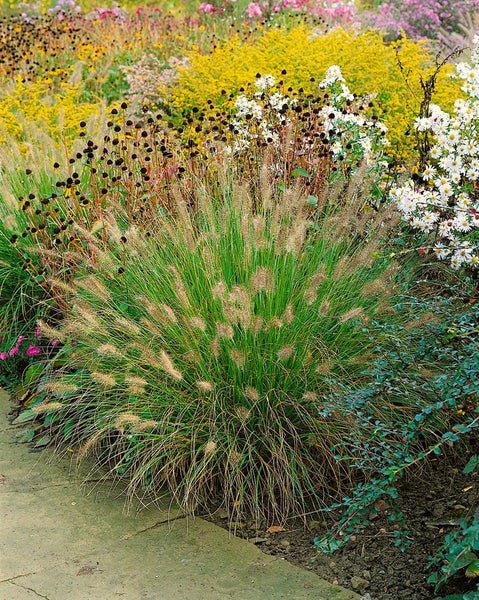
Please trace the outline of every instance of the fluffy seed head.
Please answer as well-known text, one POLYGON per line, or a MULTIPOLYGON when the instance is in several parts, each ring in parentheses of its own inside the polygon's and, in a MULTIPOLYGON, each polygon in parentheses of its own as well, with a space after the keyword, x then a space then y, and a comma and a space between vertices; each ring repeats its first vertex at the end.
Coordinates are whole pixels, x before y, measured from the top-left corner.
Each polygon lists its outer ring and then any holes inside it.
POLYGON ((332 275, 332 279, 335 281, 339 280, 342 277, 350 273, 351 271, 351 260, 349 256, 345 255, 338 261, 334 268, 332 275))
POLYGON ((364 310, 363 307, 358 307, 351 309, 342 315, 339 319, 340 323, 344 323, 359 316, 363 314, 364 310))
POLYGON ((283 326, 283 322, 281 319, 277 317, 273 317, 267 324, 266 329, 269 330, 275 328, 280 328, 283 326))
POLYGON ((228 324, 226 323, 222 323, 218 322, 216 323, 217 331, 217 335, 224 338, 228 339, 232 339, 234 334, 233 328, 228 324))
POLYGON ((41 414, 59 409, 63 406, 63 404, 59 402, 49 402, 45 403, 42 403, 33 407, 32 410, 35 414, 41 414))
POLYGON ((261 291, 271 292, 273 288, 273 278, 271 270, 263 267, 258 267, 254 273, 251 278, 251 289, 255 294, 261 291))
POLYGON ((225 283, 223 281, 219 282, 214 286, 212 290, 212 294, 215 299, 224 299, 226 295, 226 287, 225 283))
POLYGON ((107 287, 97 278, 93 276, 88 276, 87 278, 81 279, 76 282, 79 287, 87 291, 101 299, 107 301, 111 299, 111 294, 107 287))
POLYGON ((146 420, 142 420, 134 424, 133 425, 131 429, 132 432, 138 433, 150 430, 155 428, 158 424, 158 422, 152 419, 148 419, 146 420))
POLYGON ((326 362, 322 363, 316 367, 316 372, 325 375, 323 374, 328 374, 331 370, 332 369, 332 365, 331 361, 324 361, 326 362))
POLYGON ((215 358, 219 358, 220 354, 220 347, 219 340, 218 336, 215 336, 212 340, 210 345, 211 349, 212 352, 215 358))
POLYGON ((140 329, 134 322, 128 319, 121 317, 115 319, 116 324, 124 330, 129 332, 135 335, 139 334, 141 330, 140 329))
POLYGON ((210 382, 202 380, 196 382, 197 387, 202 391, 207 393, 212 391, 213 390, 213 386, 210 382))
POLYGON ((189 307, 189 301, 188 296, 186 292, 186 289, 180 275, 178 269, 173 265, 169 265, 168 269, 172 274, 174 278, 175 288, 176 294, 179 300, 184 307, 189 307))
POLYGON ((177 380, 182 380, 183 376, 181 372, 176 369, 172 360, 167 353, 163 350, 161 350, 160 355, 160 361, 165 371, 172 377, 177 380))
POLYGON ((235 412, 238 418, 242 423, 246 422, 250 415, 250 410, 245 407, 241 406, 240 406, 235 409, 235 412))
POLYGON ((233 287, 227 298, 229 302, 236 304, 245 309, 249 308, 251 303, 251 299, 247 289, 242 286, 233 286, 233 287))
POLYGON ((364 298, 369 298, 383 294, 387 288, 386 282, 382 279, 375 279, 364 286, 361 291, 361 296, 364 298))
POLYGON ((310 287, 305 291, 304 296, 304 300, 307 305, 311 305, 312 304, 316 301, 317 297, 317 292, 315 288, 314 287, 310 287))
POLYGON ((93 381, 105 387, 114 387, 117 383, 114 377, 106 373, 101 372, 97 371, 92 371, 90 375, 93 381))
POLYGON ((251 400, 255 401, 259 400, 260 396, 258 390, 251 386, 249 386, 245 388, 244 393, 245 397, 251 400))
POLYGON ((292 356, 294 352, 294 348, 291 346, 287 346, 280 349, 277 354, 279 360, 287 360, 292 356))
POLYGON ((230 352, 230 355, 233 361, 234 361, 238 368, 242 368, 244 366, 245 362, 245 358, 243 354, 243 353, 236 349, 232 349, 230 352))
POLYGON ((44 389, 50 392, 54 395, 58 394, 59 395, 64 393, 75 392, 79 390, 78 386, 71 384, 62 383, 61 381, 54 381, 52 382, 48 382, 44 385, 44 389))
POLYGON ((140 421, 140 417, 132 413, 121 413, 116 419, 114 423, 115 428, 121 431, 124 429, 124 425, 135 424, 140 421))
POLYGON ((209 456, 212 454, 213 454, 217 447, 217 443, 211 440, 207 442, 204 448, 204 454, 205 456, 209 456))
POLYGON ((62 332, 54 328, 49 326, 46 322, 42 320, 38 320, 37 324, 41 331, 43 336, 53 339, 61 341, 65 338, 62 332))
POLYGON ((256 315, 253 320, 252 325, 252 330, 255 335, 259 333, 261 330, 263 326, 263 320, 261 316, 257 315, 256 315))
POLYGON ((110 356, 118 356, 121 354, 120 353, 116 347, 111 344, 104 344, 99 346, 96 350, 97 354, 101 355, 110 356))
POLYGON ((94 327, 100 327, 100 324, 94 312, 85 306, 81 304, 74 305, 74 309, 82 318, 85 322, 94 327))
POLYGON ((148 381, 141 377, 137 376, 131 376, 131 375, 125 377, 125 382, 129 385, 139 385, 144 386, 148 385, 148 381))
POLYGON ((324 299, 321 303, 321 304, 318 310, 318 313, 320 316, 328 313, 331 305, 330 301, 326 299, 324 299))
POLYGON ((286 307, 284 312, 282 316, 282 320, 286 323, 290 325, 293 322, 294 318, 294 314, 293 309, 291 304, 288 304, 286 307))
POLYGON ((177 318, 173 310, 168 305, 164 304, 160 304, 159 307, 160 309, 164 314, 168 320, 174 323, 178 323, 177 318))
POLYGON ((189 320, 190 324, 194 327, 204 332, 206 329, 206 323, 199 317, 191 317, 189 320))

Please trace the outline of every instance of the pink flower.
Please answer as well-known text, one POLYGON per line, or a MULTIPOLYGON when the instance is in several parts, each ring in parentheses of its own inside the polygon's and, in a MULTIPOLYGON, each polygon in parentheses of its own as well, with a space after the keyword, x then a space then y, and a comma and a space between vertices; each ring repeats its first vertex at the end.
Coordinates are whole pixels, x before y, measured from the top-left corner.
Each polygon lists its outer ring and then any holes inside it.
POLYGON ((32 344, 31 343, 26 351, 26 355, 30 357, 35 356, 40 354, 41 352, 40 348, 37 347, 32 344))
POLYGON ((9 350, 8 355, 11 357, 15 356, 18 353, 19 349, 17 346, 15 346, 9 350))
POLYGON ((37 339, 41 339, 42 335, 41 329, 40 326, 37 325, 34 330, 34 334, 37 339))
POLYGON ((60 343, 59 341, 54 339, 50 339, 49 342, 51 346, 55 347, 59 345, 60 343))
POLYGON ((201 3, 198 10, 202 12, 212 14, 216 12, 216 9, 212 4, 203 2, 204 3, 201 3))
POLYGON ((6 360, 8 356, 7 352, 1 352, 0 355, 0 360, 6 360))
POLYGON ((303 3, 305 3, 300 0, 284 0, 283 3, 284 7, 296 10, 300 9, 303 3))
POLYGON ((261 17, 263 13, 262 9, 259 3, 257 2, 251 2, 248 6, 246 10, 247 13, 250 18, 257 17, 261 17))

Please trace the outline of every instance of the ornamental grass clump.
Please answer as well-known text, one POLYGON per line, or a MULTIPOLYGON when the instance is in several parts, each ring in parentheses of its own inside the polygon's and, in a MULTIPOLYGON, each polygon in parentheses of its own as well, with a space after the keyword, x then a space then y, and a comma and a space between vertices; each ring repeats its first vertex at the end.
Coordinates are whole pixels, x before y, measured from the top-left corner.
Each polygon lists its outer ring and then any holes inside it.
POLYGON ((389 313, 396 269, 388 260, 374 258, 381 238, 388 235, 388 217, 368 207, 367 192, 357 192, 365 181, 362 171, 350 187, 325 196, 316 208, 308 204, 306 192, 299 187, 274 195, 265 178, 261 197, 250 195, 247 183, 232 182, 226 172, 215 196, 197 180, 195 186, 177 184, 172 209, 152 222, 146 231, 132 226, 120 233, 122 225, 105 214, 103 232, 110 239, 96 243, 95 258, 76 279, 76 292, 71 298, 72 309, 58 332, 41 323, 44 330, 64 343, 58 363, 63 365, 45 386, 49 417, 59 445, 76 446, 80 457, 90 452, 112 473, 128 476, 131 495, 142 490, 159 494, 166 491, 188 512, 223 504, 232 519, 247 514, 279 519, 317 509, 341 488, 348 477, 348 466, 335 460, 331 449, 351 427, 350 418, 337 411, 323 419, 319 408, 337 378, 353 383, 358 376, 373 344, 365 328, 369 320, 389 313))

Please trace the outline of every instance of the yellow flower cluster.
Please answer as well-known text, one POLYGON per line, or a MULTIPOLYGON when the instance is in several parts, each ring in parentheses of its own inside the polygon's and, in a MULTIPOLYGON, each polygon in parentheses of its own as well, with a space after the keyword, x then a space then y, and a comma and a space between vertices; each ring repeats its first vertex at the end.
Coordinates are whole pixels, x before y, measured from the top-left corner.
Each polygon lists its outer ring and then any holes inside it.
POLYGON ((78 137, 80 130, 79 121, 86 120, 99 111, 99 105, 80 102, 81 89, 79 85, 68 85, 60 92, 52 93, 49 79, 41 79, 34 83, 23 83, 19 77, 12 90, 0 99, 0 143, 4 143, 11 137, 19 141, 24 140, 26 128, 32 125, 39 126, 54 139, 59 139, 64 136, 67 142, 72 141, 78 137))
POLYGON ((96 46, 89 43, 82 43, 77 46, 76 55, 79 60, 86 60, 90 62, 94 62, 98 60, 106 54, 107 50, 105 46, 96 46))
MULTIPOLYGON (((280 29, 269 30, 258 38, 246 42, 235 36, 206 56, 194 51, 188 54, 191 64, 191 68, 181 70, 179 80, 171 90, 159 90, 162 96, 170 94, 175 106, 179 110, 195 106, 205 106, 210 99, 215 105, 226 105, 229 94, 238 94, 240 89, 255 81, 256 74, 272 74, 278 80, 283 80, 285 88, 291 87, 296 90, 302 87, 306 93, 318 93, 318 84, 323 78, 328 67, 334 64, 339 65, 351 91, 362 96, 376 94, 375 104, 378 108, 379 115, 389 128, 388 136, 394 147, 398 146, 404 151, 411 144, 410 137, 404 137, 415 118, 422 98, 420 80, 425 79, 434 69, 434 58, 427 53, 424 44, 403 39, 393 44, 386 43, 377 31, 359 34, 339 29, 320 35, 304 26, 299 26, 290 30, 280 29), (398 56, 403 68, 399 67, 398 56)), ((452 67, 445 66, 438 77, 436 102, 447 111, 455 99, 461 95, 459 83, 449 77, 452 67)))

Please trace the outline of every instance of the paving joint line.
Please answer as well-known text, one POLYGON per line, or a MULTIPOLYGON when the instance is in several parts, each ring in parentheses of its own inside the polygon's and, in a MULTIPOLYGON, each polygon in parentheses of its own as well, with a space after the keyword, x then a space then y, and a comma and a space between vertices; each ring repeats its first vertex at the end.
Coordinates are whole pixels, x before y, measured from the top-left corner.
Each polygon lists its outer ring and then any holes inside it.
POLYGON ((7 579, 1 580, 0 579, 0 583, 4 583, 8 582, 12 584, 13 580, 29 576, 34 575, 37 573, 35 572, 30 572, 32 573, 21 574, 7 579))
POLYGON ((148 527, 130 534, 125 535, 121 538, 121 541, 125 541, 149 531, 154 529, 162 525, 180 520, 187 517, 184 515, 177 515, 179 516, 164 519, 148 527))
POLYGON ((11 584, 26 590, 31 591, 37 596, 46 600, 50 600, 48 596, 44 595, 41 594, 34 589, 26 586, 21 585, 21 584, 10 581, 11 584))

